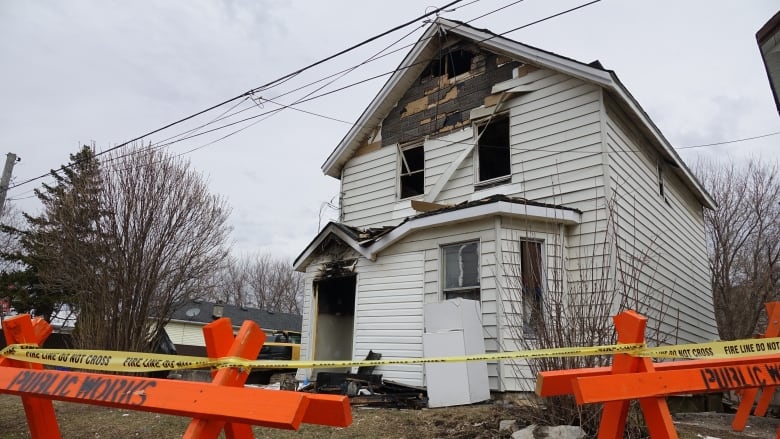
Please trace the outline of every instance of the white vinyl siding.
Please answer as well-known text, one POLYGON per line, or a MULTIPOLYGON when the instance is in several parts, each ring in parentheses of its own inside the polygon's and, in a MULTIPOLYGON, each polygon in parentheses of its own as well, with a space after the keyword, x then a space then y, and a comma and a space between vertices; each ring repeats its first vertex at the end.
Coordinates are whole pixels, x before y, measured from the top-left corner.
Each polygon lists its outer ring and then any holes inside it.
MULTIPOLYGON (((436 303, 443 300, 441 277, 441 247, 452 243, 478 241, 480 254, 480 293, 483 329, 487 352, 498 352, 497 329, 497 292, 495 274, 495 232, 493 219, 484 219, 445 227, 424 230, 413 234, 397 244, 388 248, 384 254, 391 255, 398 253, 423 252, 424 262, 420 264, 424 271, 424 303, 436 303)), ((493 362, 488 364, 488 370, 491 388, 497 391, 499 382, 497 364, 493 362)))
MULTIPOLYGON (((357 266, 358 278, 355 323, 354 359, 364 359, 370 350, 381 353, 383 359, 404 358, 422 358, 423 310, 423 251, 383 255, 374 262, 361 258, 357 266)), ((419 365, 389 365, 377 367, 375 373, 382 374, 385 379, 418 386, 423 385, 423 366, 419 365)))
MULTIPOLYGON (((664 173, 664 196, 659 195, 656 164, 659 158, 655 150, 651 150, 642 136, 630 127, 623 113, 611 100, 607 100, 607 136, 611 182, 615 196, 618 201, 617 219, 622 237, 621 250, 624 255, 639 254, 651 247, 656 254, 652 277, 646 272, 640 280, 643 287, 664 291, 668 326, 664 327, 670 343, 699 342, 716 338, 703 220, 702 206, 669 168, 664 173)), ((656 312, 660 304, 655 300, 656 312)))
POLYGON ((350 160, 344 168, 341 184, 342 197, 341 202, 342 222, 357 227, 369 227, 389 224, 393 222, 393 211, 397 195, 398 162, 397 147, 384 147, 377 150, 350 160))

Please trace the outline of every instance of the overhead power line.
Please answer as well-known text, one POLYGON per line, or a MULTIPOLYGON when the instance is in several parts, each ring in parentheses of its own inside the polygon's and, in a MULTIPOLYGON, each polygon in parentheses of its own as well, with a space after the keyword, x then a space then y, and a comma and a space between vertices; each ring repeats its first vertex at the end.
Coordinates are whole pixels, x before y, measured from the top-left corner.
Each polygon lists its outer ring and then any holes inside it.
POLYGON ((774 132, 755 136, 744 138, 731 140, 712 143, 680 147, 674 148, 679 150, 684 149, 688 149, 708 147, 741 142, 774 136, 780 134, 780 131, 774 132))
MULTIPOLYGON (((264 90, 274 85, 288 80, 308 70, 354 50, 385 36, 445 10, 463 1, 464 0, 454 0, 442 6, 425 13, 422 15, 376 35, 327 57, 319 60, 288 74, 260 86, 247 91, 239 95, 214 105, 149 132, 96 154, 95 156, 103 155, 133 143, 164 130, 192 119, 203 114, 242 98, 264 90)), ((8 187, 13 189, 48 176, 53 172, 59 172, 76 164, 76 162, 74 162, 36 177, 30 178, 8 187)))

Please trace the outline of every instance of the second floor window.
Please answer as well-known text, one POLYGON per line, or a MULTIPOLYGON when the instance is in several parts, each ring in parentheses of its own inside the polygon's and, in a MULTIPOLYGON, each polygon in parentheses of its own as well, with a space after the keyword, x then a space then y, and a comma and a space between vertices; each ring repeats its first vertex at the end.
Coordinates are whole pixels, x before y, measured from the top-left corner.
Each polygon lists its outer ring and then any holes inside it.
POLYGON ((478 182, 488 182, 505 177, 509 177, 511 173, 510 150, 509 117, 506 115, 494 117, 490 122, 478 128, 479 137, 478 146, 478 182))
POLYGON ((423 145, 413 145, 402 149, 401 150, 400 193, 400 198, 404 199, 424 194, 424 150, 423 145))
POLYGON ((458 297, 474 300, 480 300, 480 272, 479 267, 480 263, 478 242, 461 243, 442 246, 443 291, 445 299, 452 299, 458 297))

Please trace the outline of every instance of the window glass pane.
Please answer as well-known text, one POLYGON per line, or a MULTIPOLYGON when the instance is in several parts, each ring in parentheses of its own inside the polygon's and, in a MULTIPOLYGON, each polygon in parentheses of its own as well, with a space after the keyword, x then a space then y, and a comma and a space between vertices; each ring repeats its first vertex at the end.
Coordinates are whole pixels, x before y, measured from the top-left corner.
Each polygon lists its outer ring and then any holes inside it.
POLYGON ((477 242, 468 243, 445 246, 443 249, 444 255, 445 289, 479 286, 479 265, 478 244, 477 242))
POLYGON ((521 272, 521 276, 523 300, 523 315, 524 329, 526 336, 533 336, 543 317, 543 303, 544 283, 541 247, 542 243, 530 241, 520 241, 521 272))

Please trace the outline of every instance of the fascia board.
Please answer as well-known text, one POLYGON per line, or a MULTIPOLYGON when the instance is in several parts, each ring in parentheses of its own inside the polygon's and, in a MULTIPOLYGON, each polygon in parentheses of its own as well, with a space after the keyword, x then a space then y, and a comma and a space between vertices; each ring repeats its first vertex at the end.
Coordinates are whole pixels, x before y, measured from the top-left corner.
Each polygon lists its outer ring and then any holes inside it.
POLYGON ((486 32, 467 26, 462 26, 457 23, 440 18, 436 22, 445 27, 446 31, 455 33, 493 50, 515 57, 525 59, 532 63, 558 71, 589 81, 603 85, 607 85, 611 80, 609 73, 605 71, 591 67, 585 64, 547 52, 486 32))
POLYGON ((425 32, 403 60, 395 72, 372 101, 336 148, 327 159, 321 168, 324 174, 336 178, 340 178, 340 163, 344 154, 348 154, 350 149, 355 147, 355 142, 372 129, 382 120, 377 117, 384 116, 381 110, 384 106, 390 106, 395 104, 395 100, 389 98, 406 75, 417 74, 410 67, 417 59, 432 40, 432 36, 438 31, 438 26, 432 25, 425 32))
POLYGON ((533 220, 544 221, 570 225, 581 223, 581 214, 574 211, 549 207, 529 205, 505 202, 496 202, 452 211, 411 220, 394 229, 367 248, 369 252, 369 259, 374 260, 380 252, 409 234, 421 230, 433 227, 439 227, 477 219, 490 216, 501 215, 527 218, 533 220))
POLYGON ((366 248, 362 247, 348 235, 344 232, 336 227, 329 225, 324 231, 320 233, 318 237, 309 245, 293 263, 293 269, 296 271, 304 271, 305 267, 309 264, 310 259, 315 251, 330 234, 334 235, 348 245, 362 256, 368 258, 370 257, 369 253, 366 248))

